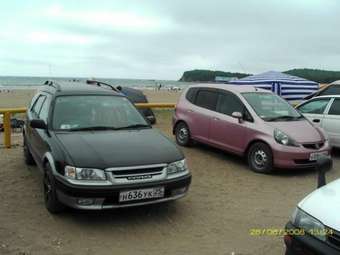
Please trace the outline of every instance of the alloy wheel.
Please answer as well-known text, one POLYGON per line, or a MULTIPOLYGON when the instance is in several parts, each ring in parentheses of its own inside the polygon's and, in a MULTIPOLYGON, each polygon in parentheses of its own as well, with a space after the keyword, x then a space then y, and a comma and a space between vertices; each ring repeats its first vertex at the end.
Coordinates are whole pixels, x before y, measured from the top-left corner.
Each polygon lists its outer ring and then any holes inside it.
POLYGON ((266 153, 262 150, 260 149, 256 151, 255 150, 253 157, 254 163, 255 163, 257 167, 261 168, 265 167, 268 161, 268 157, 266 153))
POLYGON ((185 142, 188 138, 188 135, 189 133, 186 127, 182 127, 179 131, 178 134, 178 138, 181 142, 185 142))
POLYGON ((48 202, 50 200, 50 196, 52 192, 52 186, 49 178, 46 173, 44 179, 44 197, 46 202, 48 202))

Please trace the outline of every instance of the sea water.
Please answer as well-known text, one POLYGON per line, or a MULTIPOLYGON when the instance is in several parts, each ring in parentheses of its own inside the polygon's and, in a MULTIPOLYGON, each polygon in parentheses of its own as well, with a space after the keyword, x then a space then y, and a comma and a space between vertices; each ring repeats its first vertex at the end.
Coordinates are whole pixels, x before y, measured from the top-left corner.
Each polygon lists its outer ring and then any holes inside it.
MULTIPOLYGON (((65 81, 85 81, 89 78, 69 77, 41 77, 7 76, 0 76, 0 89, 33 89, 43 85, 46 80, 65 81)), ((186 82, 182 82, 170 80, 133 79, 126 79, 104 78, 95 78, 96 80, 104 82, 111 84, 115 86, 130 87, 142 89, 156 89, 160 87, 162 89, 167 89, 177 87, 182 89, 188 86, 190 83, 186 82)))

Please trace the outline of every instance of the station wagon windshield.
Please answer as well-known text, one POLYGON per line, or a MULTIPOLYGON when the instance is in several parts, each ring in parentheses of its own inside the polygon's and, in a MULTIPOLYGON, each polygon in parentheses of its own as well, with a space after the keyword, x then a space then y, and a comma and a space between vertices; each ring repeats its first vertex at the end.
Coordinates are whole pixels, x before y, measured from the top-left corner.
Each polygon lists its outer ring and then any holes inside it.
POLYGON ((124 97, 113 96, 87 95, 80 96, 60 96, 56 98, 53 116, 53 129, 58 130, 76 131, 87 130, 113 130, 134 128, 149 127, 149 125, 136 108, 134 108, 129 100, 124 97))
POLYGON ((271 93, 261 92, 248 92, 246 93, 242 93, 243 96, 251 106, 260 118, 266 121, 286 121, 297 120, 303 118, 301 114, 294 109, 289 103, 280 97, 271 93))

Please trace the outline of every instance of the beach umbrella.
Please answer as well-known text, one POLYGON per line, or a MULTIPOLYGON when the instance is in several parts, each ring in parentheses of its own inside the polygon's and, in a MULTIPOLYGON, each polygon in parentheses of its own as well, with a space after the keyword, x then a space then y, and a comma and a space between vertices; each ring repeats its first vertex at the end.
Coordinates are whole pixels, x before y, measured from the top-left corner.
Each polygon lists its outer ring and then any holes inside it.
POLYGON ((229 84, 240 85, 249 85, 264 89, 270 90, 285 99, 292 103, 296 103, 302 100, 306 96, 315 92, 319 89, 319 84, 313 81, 279 72, 273 71, 269 71, 259 74, 250 76, 237 80, 233 80, 227 83, 229 84))

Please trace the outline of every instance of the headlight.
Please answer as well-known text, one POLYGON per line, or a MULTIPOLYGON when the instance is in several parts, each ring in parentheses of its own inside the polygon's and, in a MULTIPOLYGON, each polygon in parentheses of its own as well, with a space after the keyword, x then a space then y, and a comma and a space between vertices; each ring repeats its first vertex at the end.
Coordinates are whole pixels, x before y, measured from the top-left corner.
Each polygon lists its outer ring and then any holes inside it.
POLYGON ((69 178, 77 180, 99 181, 104 181, 107 179, 104 171, 99 169, 82 168, 78 168, 70 166, 66 166, 65 169, 65 173, 64 175, 69 178))
POLYGON ((324 225, 319 221, 313 217, 309 215, 297 207, 292 216, 292 222, 296 227, 304 229, 306 232, 314 236, 320 240, 325 241, 326 241, 326 236, 328 232, 324 225))
POLYGON ((184 158, 183 160, 171 163, 167 166, 167 175, 171 175, 186 171, 188 170, 187 166, 186 161, 184 158))
POLYGON ((275 129, 274 132, 274 138, 276 141, 277 142, 283 145, 291 146, 295 146, 298 147, 299 145, 292 139, 286 134, 280 130, 279 129, 275 129))

